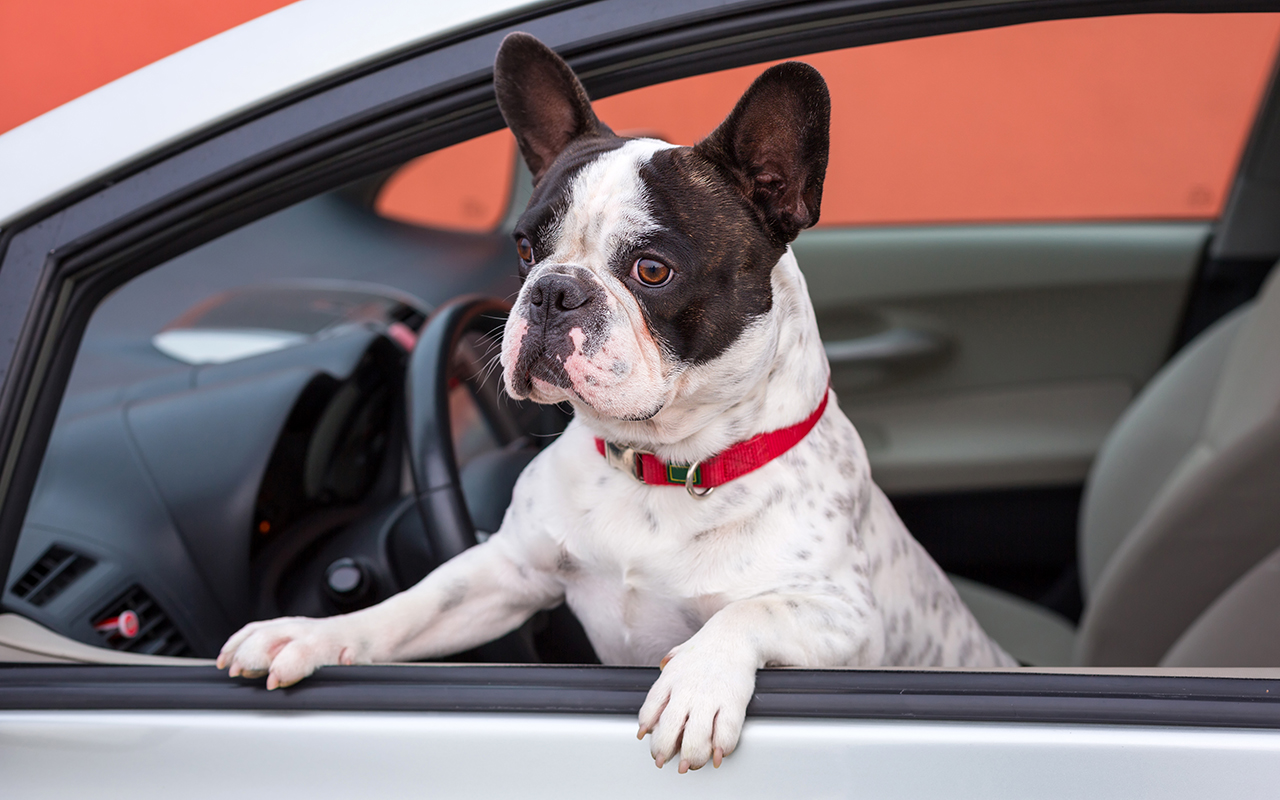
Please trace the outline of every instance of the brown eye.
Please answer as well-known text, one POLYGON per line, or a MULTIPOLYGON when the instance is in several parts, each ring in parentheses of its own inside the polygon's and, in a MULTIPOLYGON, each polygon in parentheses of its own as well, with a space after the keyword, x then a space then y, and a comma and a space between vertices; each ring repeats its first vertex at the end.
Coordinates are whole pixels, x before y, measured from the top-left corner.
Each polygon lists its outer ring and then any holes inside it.
POLYGON ((632 275, 638 280, 646 285, 655 287, 663 285, 670 280, 673 271, 667 266, 653 259, 641 258, 635 262, 632 275))
POLYGON ((517 249, 519 257, 526 265, 531 266, 534 260, 531 243, 527 237, 520 237, 517 241, 517 249))

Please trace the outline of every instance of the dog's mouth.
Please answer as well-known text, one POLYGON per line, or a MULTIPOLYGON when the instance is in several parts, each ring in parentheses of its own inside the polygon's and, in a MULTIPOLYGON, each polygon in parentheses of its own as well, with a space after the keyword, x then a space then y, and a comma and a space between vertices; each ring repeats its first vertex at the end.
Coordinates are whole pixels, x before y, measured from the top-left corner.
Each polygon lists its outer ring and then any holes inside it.
MULTIPOLYGON (((564 367, 563 357, 549 351, 542 342, 526 336, 518 352, 515 363, 510 369, 510 384, 517 394, 523 397, 532 397, 541 390, 558 389, 568 392, 573 392, 572 381, 564 367)), ((562 398, 544 402, 559 402, 562 398)))
POLYGON ((511 372, 509 384, 518 399, 526 399, 543 404, 555 404, 567 400, 586 407, 600 417, 628 422, 645 422, 659 414, 665 406, 665 401, 660 400, 653 408, 637 413, 613 413, 600 402, 589 397, 575 385, 559 359, 545 352, 528 354, 522 352, 516 366, 511 372))
POLYGON ((665 408, 669 386, 662 378, 661 365, 655 363, 624 321, 610 316, 606 308, 574 307, 549 320, 535 310, 520 310, 509 322, 502 349, 508 390, 513 397, 548 405, 568 400, 594 418, 640 423, 651 419, 665 408))

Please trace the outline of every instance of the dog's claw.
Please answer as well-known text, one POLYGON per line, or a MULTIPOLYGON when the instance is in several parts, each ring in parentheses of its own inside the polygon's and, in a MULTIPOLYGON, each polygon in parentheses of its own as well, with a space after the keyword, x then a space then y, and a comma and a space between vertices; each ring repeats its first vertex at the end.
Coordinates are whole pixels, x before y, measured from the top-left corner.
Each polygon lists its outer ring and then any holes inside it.
POLYGON ((690 767, 688 759, 682 759, 679 764, 678 769, 678 774, 684 774, 688 772, 690 767))
POLYGON ((724 756, 723 749, 724 748, 718 747, 714 749, 713 756, 713 767, 718 769, 721 765, 724 756))
POLYGON ((655 759, 655 763, 658 769, 662 769, 665 763, 665 759, 660 755, 655 759))
POLYGON ((637 737, 638 740, 642 740, 648 732, 648 729, 644 725, 640 725, 637 737))

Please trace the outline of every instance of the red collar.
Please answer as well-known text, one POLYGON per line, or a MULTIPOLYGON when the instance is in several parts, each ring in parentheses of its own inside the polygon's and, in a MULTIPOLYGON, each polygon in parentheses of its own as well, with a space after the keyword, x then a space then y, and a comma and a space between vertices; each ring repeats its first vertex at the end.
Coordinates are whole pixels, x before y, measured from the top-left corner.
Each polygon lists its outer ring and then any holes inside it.
POLYGON ((652 453, 607 442, 599 438, 595 439, 597 449, 611 464, 646 484, 663 486, 682 485, 694 496, 702 497, 710 493, 714 488, 755 470, 785 453, 803 439, 817 423, 827 407, 829 389, 813 413, 798 424, 785 428, 763 433, 733 445, 715 456, 685 465, 666 463, 652 453), (695 486, 705 488, 702 492, 695 491, 695 486))

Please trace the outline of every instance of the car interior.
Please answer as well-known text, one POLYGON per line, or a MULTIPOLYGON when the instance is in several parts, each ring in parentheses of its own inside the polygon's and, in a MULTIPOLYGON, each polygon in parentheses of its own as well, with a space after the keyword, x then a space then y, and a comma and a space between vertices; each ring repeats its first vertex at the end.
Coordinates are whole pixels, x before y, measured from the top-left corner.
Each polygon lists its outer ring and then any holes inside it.
MULTIPOLYGON (((1124 17, 1044 22, 806 55, 829 79, 834 100, 832 164, 821 224, 795 242, 831 364, 833 389, 866 445, 873 473, 910 530, 946 572, 986 630, 1025 666, 1044 668, 1280 667, 1280 491, 1280 288, 1271 268, 1280 257, 1280 14, 1124 17), (990 77, 1040 50, 1025 91, 990 77), (1136 109, 1121 130, 1094 125, 1097 110, 1121 102, 1136 109), (1136 65, 1127 52, 1135 37, 1149 43, 1154 61, 1136 65), (1210 53, 1187 65, 1186 46, 1210 53)), ((241 226, 132 279, 100 304, 84 335, 2 594, 0 660, 204 664, 243 623, 283 615, 327 616, 366 607, 414 584, 438 564, 498 530, 519 471, 566 425, 570 409, 517 403, 502 392, 496 355, 504 309, 519 287, 510 230, 533 188, 505 130, 385 170, 241 226)), ((657 135, 687 145, 710 130, 763 64, 648 87, 598 101, 598 114, 623 135, 657 135)), ((499 641, 449 660, 573 664, 599 663, 573 613, 561 606, 499 641)))

